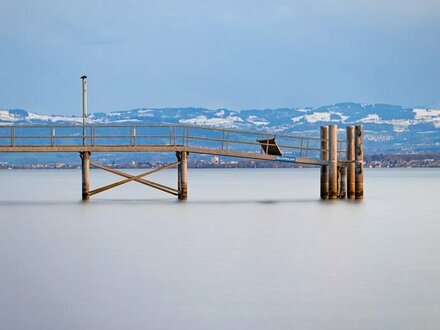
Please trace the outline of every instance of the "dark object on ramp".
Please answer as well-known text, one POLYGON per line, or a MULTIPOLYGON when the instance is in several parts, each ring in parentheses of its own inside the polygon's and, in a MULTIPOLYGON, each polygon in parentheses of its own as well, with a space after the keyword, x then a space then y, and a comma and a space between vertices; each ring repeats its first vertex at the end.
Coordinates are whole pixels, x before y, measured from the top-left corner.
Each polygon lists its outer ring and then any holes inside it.
POLYGON ((260 143, 263 152, 269 155, 282 156, 281 150, 280 149, 277 144, 274 137, 271 139, 263 139, 261 140, 257 139, 257 142, 260 143))

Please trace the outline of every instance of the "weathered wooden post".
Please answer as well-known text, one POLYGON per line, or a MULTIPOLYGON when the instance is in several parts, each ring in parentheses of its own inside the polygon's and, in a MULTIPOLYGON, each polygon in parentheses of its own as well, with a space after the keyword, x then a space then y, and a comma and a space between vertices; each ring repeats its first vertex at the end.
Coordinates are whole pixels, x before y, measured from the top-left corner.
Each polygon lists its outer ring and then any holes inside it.
MULTIPOLYGON (((321 199, 328 199, 329 195, 329 174, 328 165, 321 165, 320 180, 320 193, 321 199)), ((328 156, 328 149, 329 145, 328 141, 329 135, 328 130, 328 126, 321 126, 320 130, 321 146, 321 160, 328 161, 329 157, 328 156)))
POLYGON ((186 200, 187 198, 187 193, 188 169, 188 152, 176 152, 176 155, 179 162, 178 167, 178 199, 181 200, 186 200))
POLYGON ((89 200, 90 198, 90 193, 89 195, 90 189, 90 157, 91 153, 89 152, 80 152, 80 156, 82 163, 82 200, 89 200))
POLYGON ((355 199, 355 173, 356 169, 355 160, 355 130, 354 126, 346 126, 346 135, 347 143, 346 148, 347 170, 347 198, 351 199, 355 199))
POLYGON ((330 125, 329 128, 329 199, 338 199, 338 169, 337 138, 337 125, 330 125))
POLYGON ((346 167, 343 165, 337 168, 339 168, 339 198, 341 199, 345 199, 346 197, 346 167))
POLYGON ((355 180, 355 199, 362 199, 364 191, 363 182, 363 138, 362 125, 356 125, 355 128, 355 159, 356 163, 355 180))

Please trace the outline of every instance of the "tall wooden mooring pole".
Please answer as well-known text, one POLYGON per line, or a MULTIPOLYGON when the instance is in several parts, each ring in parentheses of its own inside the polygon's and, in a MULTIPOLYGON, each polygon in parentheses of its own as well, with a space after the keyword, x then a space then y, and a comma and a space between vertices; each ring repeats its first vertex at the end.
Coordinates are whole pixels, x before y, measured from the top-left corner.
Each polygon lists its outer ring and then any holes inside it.
POLYGON ((337 199, 339 194, 338 193, 338 160, 337 143, 338 145, 337 138, 337 125, 330 125, 329 128, 329 149, 328 147, 329 153, 329 199, 337 199))
MULTIPOLYGON (((328 199, 329 195, 329 174, 328 165, 321 165, 320 180, 320 193, 321 199, 328 199)), ((328 153, 328 139, 329 135, 328 130, 328 126, 322 126, 320 130, 321 148, 321 158, 324 162, 329 160, 328 153)))
POLYGON ((91 153, 89 152, 81 152, 80 155, 82 167, 82 200, 89 200, 90 198, 90 157, 91 153))
POLYGON ((178 167, 178 199, 181 200, 186 200, 188 195, 188 152, 183 151, 185 152, 176 152, 176 155, 179 162, 178 167))
POLYGON ((356 167, 355 160, 355 141, 354 137, 355 133, 355 129, 354 126, 346 126, 346 137, 347 141, 346 148, 347 170, 347 199, 355 199, 355 171, 356 167))
POLYGON ((355 199, 362 199, 364 194, 363 179, 363 130, 362 125, 356 125, 355 128, 355 162, 356 166, 355 175, 355 199))

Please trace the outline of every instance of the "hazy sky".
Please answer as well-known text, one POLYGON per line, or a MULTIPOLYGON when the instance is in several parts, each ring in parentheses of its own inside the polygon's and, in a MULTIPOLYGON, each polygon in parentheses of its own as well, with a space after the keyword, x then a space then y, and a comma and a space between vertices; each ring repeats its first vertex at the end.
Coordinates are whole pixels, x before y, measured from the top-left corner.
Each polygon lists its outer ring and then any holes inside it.
POLYGON ((440 0, 298 0, 294 1, 224 0, 169 0, 152 1, 114 0, 73 1, 49 0, 0 0, 0 108, 22 108, 41 113, 81 114, 81 74, 89 75, 89 112, 121 110, 142 107, 167 107, 198 106, 214 108, 225 107, 233 109, 277 107, 312 106, 347 101, 412 105, 440 106, 440 0))

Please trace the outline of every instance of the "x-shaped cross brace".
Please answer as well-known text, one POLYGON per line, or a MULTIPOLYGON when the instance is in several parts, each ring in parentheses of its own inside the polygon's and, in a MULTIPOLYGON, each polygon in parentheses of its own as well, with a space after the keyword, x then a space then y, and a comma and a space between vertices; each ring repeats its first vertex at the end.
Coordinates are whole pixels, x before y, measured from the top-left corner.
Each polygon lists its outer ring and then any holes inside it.
POLYGON ((91 196, 102 192, 116 187, 129 182, 134 181, 168 193, 174 195, 178 196, 178 190, 155 182, 143 179, 146 176, 165 169, 170 168, 179 164, 181 162, 176 162, 164 165, 160 167, 143 173, 138 175, 132 175, 98 164, 90 162, 91 167, 92 166, 109 172, 127 178, 125 179, 93 190, 89 192, 90 197, 91 196))

